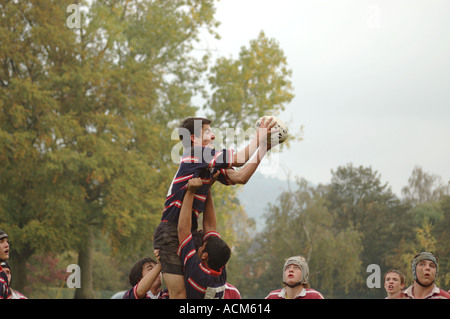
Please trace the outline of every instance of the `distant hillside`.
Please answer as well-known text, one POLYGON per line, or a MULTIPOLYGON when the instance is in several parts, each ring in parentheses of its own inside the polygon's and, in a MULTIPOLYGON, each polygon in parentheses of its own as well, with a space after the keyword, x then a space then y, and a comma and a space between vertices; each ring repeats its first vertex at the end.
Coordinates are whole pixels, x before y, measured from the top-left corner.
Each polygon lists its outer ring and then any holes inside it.
POLYGON ((268 177, 260 173, 256 172, 247 184, 242 187, 238 195, 239 199, 245 210, 248 216, 254 218, 256 222, 257 231, 261 231, 264 227, 265 223, 265 219, 263 215, 267 212, 268 204, 275 204, 280 194, 284 191, 288 190, 288 186, 287 181, 272 177, 268 177))

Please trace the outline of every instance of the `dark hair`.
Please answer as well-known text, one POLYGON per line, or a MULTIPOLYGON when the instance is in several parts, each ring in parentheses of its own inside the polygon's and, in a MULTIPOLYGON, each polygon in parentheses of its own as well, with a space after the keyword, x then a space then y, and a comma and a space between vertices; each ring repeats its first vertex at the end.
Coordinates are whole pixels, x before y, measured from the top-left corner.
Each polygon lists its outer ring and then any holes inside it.
POLYGON ((131 285, 131 286, 135 286, 142 278, 142 269, 144 265, 148 263, 152 263, 156 264, 156 261, 149 257, 147 257, 142 259, 135 263, 130 271, 129 276, 129 281, 131 285))
POLYGON ((201 137, 201 130, 203 127, 203 125, 209 125, 212 121, 205 118, 199 117, 193 117, 189 118, 186 118, 180 125, 178 129, 179 137, 182 142, 184 147, 186 148, 190 147, 192 143, 191 142, 190 137, 193 133, 196 137, 201 137), (198 127, 198 122, 199 124, 201 120, 201 125, 202 126, 198 127), (185 136, 188 139, 184 139, 185 136), (195 125, 197 122, 197 126, 195 125))
POLYGON ((384 278, 384 281, 386 281, 386 275, 389 273, 394 273, 398 274, 400 278, 400 282, 401 284, 405 284, 405 277, 403 273, 402 274, 399 270, 393 269, 389 269, 391 270, 386 271, 383 278, 384 278))
POLYGON ((220 271, 221 268, 224 267, 230 258, 231 254, 231 251, 228 245, 221 239, 217 237, 209 237, 206 242, 204 252, 208 252, 208 267, 216 271, 220 271))

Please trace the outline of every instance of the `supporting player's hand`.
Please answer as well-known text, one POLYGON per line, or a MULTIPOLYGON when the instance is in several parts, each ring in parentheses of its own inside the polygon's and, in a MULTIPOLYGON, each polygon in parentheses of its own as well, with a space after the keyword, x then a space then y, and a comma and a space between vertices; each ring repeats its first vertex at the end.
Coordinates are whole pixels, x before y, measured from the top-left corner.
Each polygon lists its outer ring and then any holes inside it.
POLYGON ((195 193, 198 189, 199 188, 203 185, 202 179, 199 177, 195 178, 193 178, 188 181, 187 188, 189 192, 195 193))
POLYGON ((160 261, 159 250, 160 249, 155 249, 154 252, 154 254, 157 260, 160 261))
POLYGON ((218 179, 220 174, 221 174, 220 170, 218 170, 212 175, 211 180, 211 188, 212 186, 218 179))

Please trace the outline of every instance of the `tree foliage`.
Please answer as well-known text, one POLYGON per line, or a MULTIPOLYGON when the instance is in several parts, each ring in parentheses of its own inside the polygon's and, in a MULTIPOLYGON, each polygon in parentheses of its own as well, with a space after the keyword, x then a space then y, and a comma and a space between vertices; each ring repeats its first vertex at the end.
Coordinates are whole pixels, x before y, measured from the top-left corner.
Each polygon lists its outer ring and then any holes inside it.
MULTIPOLYGON (((127 0, 112 1, 104 0, 78 2, 80 27, 67 26, 71 1, 36 0, 18 1, 0 0, 0 226, 10 234, 15 288, 25 292, 29 272, 42 278, 44 284, 55 284, 41 275, 46 270, 37 266, 44 256, 70 255, 83 269, 82 290, 77 290, 77 297, 94 297, 93 288, 117 289, 116 285, 104 282, 110 276, 124 275, 125 270, 92 271, 96 262, 117 265, 119 259, 132 265, 136 260, 152 253, 152 233, 160 219, 167 189, 178 166, 172 153, 177 142, 171 132, 183 118, 194 115, 202 108, 217 129, 234 128, 249 129, 261 115, 280 113, 294 97, 286 58, 278 43, 261 32, 248 46, 243 45, 237 58, 220 57, 214 62, 207 51, 203 57, 193 53, 203 31, 217 37, 214 0, 139 1, 127 0), (199 93, 206 99, 204 105, 194 104, 199 93)), ((437 176, 416 167, 402 192, 402 200, 393 194, 387 182, 382 182, 380 174, 371 168, 347 164, 332 171, 331 184, 313 186, 301 178, 295 188, 285 192, 267 208, 265 229, 253 237, 254 225, 237 199, 238 187, 213 186, 213 195, 220 231, 233 248, 228 280, 239 288, 244 297, 264 297, 268 292, 281 286, 282 268, 285 258, 302 253, 309 261, 311 285, 328 297, 358 296, 381 297, 384 291, 369 291, 365 284, 367 265, 376 263, 384 270, 395 267, 404 271, 408 279, 411 258, 419 251, 431 250, 440 258, 438 283, 449 286, 450 260, 450 210, 449 187, 437 176)))
POLYGON ((326 207, 326 199, 323 195, 327 188, 320 185, 316 187, 310 186, 306 180, 302 179, 297 182, 298 189, 282 193, 279 198, 277 203, 269 205, 266 217, 266 226, 263 232, 258 235, 257 246, 251 255, 253 259, 251 261, 253 278, 258 284, 254 289, 259 292, 252 297, 265 297, 269 292, 282 285, 282 267, 286 258, 296 255, 303 255, 307 260, 310 266, 310 282, 315 287, 320 287, 332 295, 334 291, 342 289, 347 292, 352 287, 361 280, 356 272, 347 272, 350 267, 359 269, 361 265, 360 254, 362 249, 360 234, 351 227, 341 230, 334 229, 335 215, 326 207))
MULTIPOLYGON (((193 96, 207 92, 201 79, 215 73, 209 69, 209 54, 199 57, 193 53, 202 31, 217 37, 214 0, 141 1, 81 1, 76 4, 77 11, 71 14, 68 9, 72 1, 4 1, 0 3, 1 22, 0 27, 0 161, 0 222, 13 240, 13 256, 17 278, 27 278, 26 264, 35 253, 76 250, 82 270, 82 289, 76 290, 79 298, 92 297, 92 268, 96 237, 107 240, 115 255, 139 256, 151 254, 153 230, 159 222, 168 186, 178 166, 172 159, 173 140, 171 132, 183 118, 194 115, 201 106, 193 104, 193 96), (74 18, 81 26, 69 27, 74 18)), ((252 110, 258 113, 280 110, 289 99, 276 97, 286 94, 282 91, 272 92, 270 71, 277 80, 289 83, 286 65, 280 74, 265 65, 280 65, 279 58, 283 56, 282 50, 272 40, 260 36, 236 63, 246 67, 246 73, 257 82, 264 78, 267 83, 259 88, 244 87, 254 96, 272 96, 261 105, 253 105, 252 110)), ((235 198, 235 190, 229 188, 214 199, 220 203, 220 223, 227 227, 224 235, 233 243, 233 214, 244 214, 235 198)), ((219 117, 215 126, 220 128, 226 121, 235 125, 234 115, 243 112, 249 104, 245 101, 239 106, 233 104, 233 113, 219 117)), ((16 287, 20 290, 27 285, 26 279, 19 279, 16 287)), ((244 117, 239 123, 248 127, 254 123, 244 117)), ((214 89, 220 91, 226 83, 215 83, 214 89)), ((238 76, 229 80, 243 86, 238 76)))
POLYGON ((251 41, 249 47, 242 46, 238 59, 220 57, 212 68, 209 82, 212 92, 211 96, 206 105, 210 117, 218 127, 241 127, 245 129, 253 125, 259 117, 284 110, 286 104, 293 99, 292 86, 289 78, 292 72, 287 65, 286 57, 276 41, 268 38, 261 32, 257 39, 251 41))
POLYGON ((416 204, 439 201, 441 197, 446 195, 450 195, 450 183, 445 184, 440 176, 424 172, 420 166, 415 166, 410 178, 408 180, 408 185, 402 188, 402 193, 405 199, 412 204, 416 204))
MULTIPOLYGON (((235 275, 236 284, 243 286, 243 294, 248 297, 265 297, 270 291, 282 287, 281 279, 284 260, 291 256, 301 254, 308 260, 311 286, 324 294, 326 298, 342 298, 346 297, 361 298, 382 298, 386 296, 384 289, 369 289, 366 284, 368 265, 378 264, 383 272, 393 268, 400 269, 406 276, 408 286, 412 280, 410 266, 413 258, 419 251, 431 251, 440 258, 438 284, 443 284, 445 289, 449 282, 448 263, 449 196, 441 196, 419 204, 407 198, 401 200, 391 192, 389 185, 381 181, 381 175, 370 167, 356 167, 351 163, 332 171, 331 184, 314 186, 301 178, 297 183, 296 188, 282 193, 276 203, 268 203, 265 228, 256 237, 240 247, 239 256, 241 263, 236 262, 237 268, 245 275, 235 275)), ((412 177, 418 173, 413 170, 412 177)))
POLYGON ((101 231, 107 234, 112 246, 123 251, 142 251, 142 247, 149 248, 153 228, 158 222, 168 176, 175 165, 170 160, 170 134, 166 134, 169 121, 191 115, 196 111, 189 98, 195 93, 198 74, 205 67, 189 56, 201 25, 212 29, 214 23, 212 1, 166 1, 111 1, 82 2, 87 11, 79 12, 83 27, 72 29, 66 27, 68 1, 34 1, 22 2, 6 1, 2 3, 1 105, 2 183, 3 202, 1 223, 11 225, 10 233, 15 242, 14 247, 18 255, 23 253, 25 259, 43 247, 47 250, 80 249, 80 254, 92 245, 90 233, 101 231))

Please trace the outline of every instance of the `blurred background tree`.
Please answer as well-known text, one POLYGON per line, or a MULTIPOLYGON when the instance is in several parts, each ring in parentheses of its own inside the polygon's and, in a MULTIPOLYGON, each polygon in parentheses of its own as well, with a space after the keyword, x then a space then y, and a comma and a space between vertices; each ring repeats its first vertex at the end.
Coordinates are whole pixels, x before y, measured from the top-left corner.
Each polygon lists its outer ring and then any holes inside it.
MULTIPOLYGON (((137 260, 153 254, 152 235, 161 215, 167 190, 178 165, 176 159, 179 154, 177 134, 171 134, 183 118, 204 114, 211 119, 218 136, 228 128, 248 130, 261 115, 278 114, 293 100, 291 73, 282 49, 277 41, 266 36, 263 31, 247 45, 243 44, 237 57, 219 57, 213 61, 211 52, 198 48, 204 33, 218 38, 214 0, 141 1, 121 0, 77 1, 80 26, 72 27, 73 12, 67 10, 73 1, 0 0, 0 226, 9 234, 11 241, 11 261, 15 289, 40 296, 63 296, 64 279, 60 277, 70 263, 81 265, 82 285, 73 294, 75 298, 100 298, 99 290, 110 291, 126 288, 128 271, 137 260)), ((229 265, 229 282, 238 287, 244 297, 265 297, 269 291, 281 287, 282 267, 286 258, 299 254, 305 255, 310 265, 312 286, 328 297, 364 297, 379 298, 385 295, 382 289, 369 290, 365 285, 368 264, 378 264, 383 271, 397 266, 410 279, 409 269, 412 256, 423 250, 432 250, 440 259, 438 284, 450 285, 450 187, 437 176, 416 167, 402 192, 403 198, 398 198, 375 169, 349 163, 332 170, 329 185, 313 185, 302 179, 266 207, 265 227, 257 233, 254 221, 248 217, 238 198, 242 186, 227 187, 217 184, 212 188, 217 213, 219 230, 234 252, 229 265)), ((238 150, 247 141, 233 139, 225 134, 216 147, 231 146, 238 150)), ((269 188, 260 192, 274 192, 269 188)))
MULTIPOLYGON (((15 288, 23 291, 28 285, 28 264, 33 256, 50 252, 61 253, 70 249, 77 252, 77 263, 81 268, 81 288, 76 290, 75 298, 94 298, 94 256, 98 248, 95 239, 107 240, 113 255, 131 259, 130 266, 144 255, 152 254, 152 233, 159 221, 168 187, 177 167, 172 151, 175 144, 171 132, 183 118, 195 115, 203 106, 194 104, 193 100, 199 93, 209 101, 208 92, 202 79, 214 73, 208 52, 200 56, 193 54, 201 31, 217 37, 214 0, 144 1, 78 1, 74 8, 71 1, 0 1, 0 124, 0 175, 0 224, 9 233, 12 243, 12 258, 16 275, 15 288), (70 12, 69 7, 78 9, 70 12)), ((258 89, 244 87, 248 95, 265 97, 252 109, 258 114, 279 110, 290 98, 277 99, 277 94, 291 97, 289 85, 269 95, 272 89, 270 73, 274 64, 286 70, 285 61, 270 62, 284 55, 275 42, 260 35, 257 42, 266 46, 251 45, 246 51, 245 63, 238 59, 234 62, 254 70, 247 77, 249 81, 265 72, 265 86, 258 89), (267 64, 251 62, 262 57, 267 64)), ((233 224, 232 214, 242 214, 234 189, 228 189, 217 196, 221 225, 233 224)), ((245 104, 233 107, 233 113, 221 117, 215 127, 220 127, 246 108, 245 104)), ((248 127, 254 124, 255 118, 244 118, 231 123, 248 127)), ((235 235, 230 226, 224 236, 233 242, 235 235)), ((210 110, 218 110, 215 102, 205 102, 210 110)), ((216 83, 213 88, 220 91, 226 83, 216 83)), ((277 78, 284 77, 287 84, 290 73, 286 71, 277 78)), ((224 97, 220 102, 231 103, 231 99, 224 97)), ((236 76, 231 83, 241 80, 236 76)))

